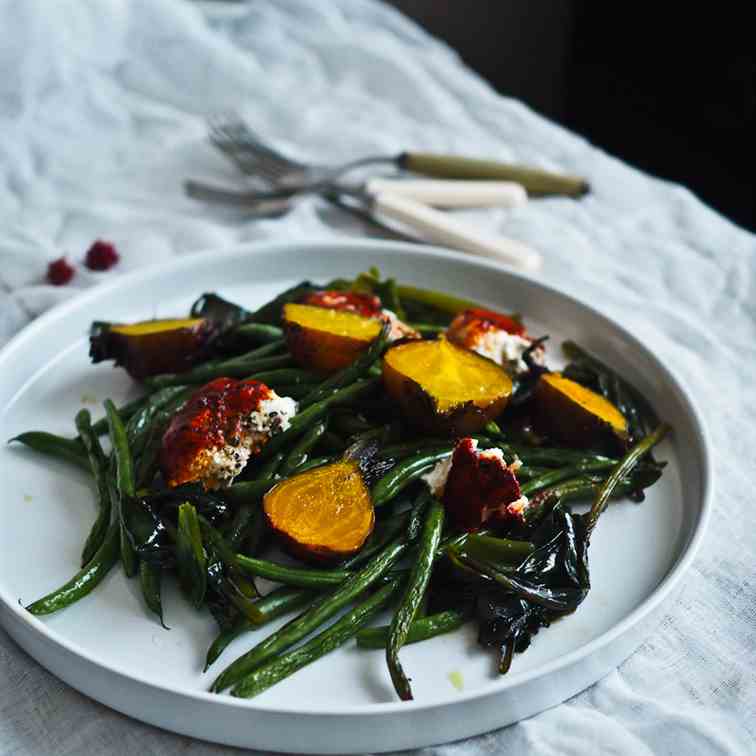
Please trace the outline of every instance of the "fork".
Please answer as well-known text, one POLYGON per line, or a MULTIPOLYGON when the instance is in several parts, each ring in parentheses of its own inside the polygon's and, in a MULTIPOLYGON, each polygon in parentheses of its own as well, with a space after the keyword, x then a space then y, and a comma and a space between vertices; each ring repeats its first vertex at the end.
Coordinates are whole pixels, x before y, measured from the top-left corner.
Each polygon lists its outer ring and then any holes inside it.
POLYGON ((514 182, 523 186, 530 195, 539 196, 556 194, 577 197, 589 192, 588 183, 582 178, 549 172, 539 169, 465 157, 428 153, 404 152, 391 156, 369 156, 335 165, 307 164, 288 157, 273 147, 238 117, 216 117, 209 120, 213 145, 229 156, 246 173, 259 173, 277 187, 294 191, 315 184, 332 181, 357 168, 372 165, 392 165, 399 170, 405 170, 438 178, 514 182))

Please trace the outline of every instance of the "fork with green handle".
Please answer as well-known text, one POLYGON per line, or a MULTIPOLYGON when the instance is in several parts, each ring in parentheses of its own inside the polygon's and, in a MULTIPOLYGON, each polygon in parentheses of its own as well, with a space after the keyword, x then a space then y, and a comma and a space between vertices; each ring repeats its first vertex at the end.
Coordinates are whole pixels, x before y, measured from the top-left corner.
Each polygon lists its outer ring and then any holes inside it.
MULTIPOLYGON (((292 194, 314 186, 335 181, 356 168, 385 165, 400 170, 440 179, 475 181, 513 182, 523 187, 530 196, 561 195, 579 198, 589 191, 588 182, 582 178, 532 167, 476 158, 445 154, 407 151, 392 155, 369 156, 334 165, 309 164, 298 161, 284 154, 255 132, 242 119, 224 117, 210 121, 210 137, 212 144, 232 160, 243 173, 262 177, 275 189, 292 194)), ((422 197, 413 195, 421 201, 428 201, 422 197)))

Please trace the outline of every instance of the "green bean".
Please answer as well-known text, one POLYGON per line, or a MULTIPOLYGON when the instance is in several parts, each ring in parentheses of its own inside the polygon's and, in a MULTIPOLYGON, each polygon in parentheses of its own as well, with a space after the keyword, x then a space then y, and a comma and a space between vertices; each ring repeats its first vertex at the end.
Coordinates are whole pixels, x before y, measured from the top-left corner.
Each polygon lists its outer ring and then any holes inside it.
POLYGON ((308 371, 296 368, 282 368, 274 370, 265 371, 251 375, 248 379, 253 379, 264 383, 276 389, 282 386, 294 386, 302 388, 308 392, 312 390, 313 385, 317 384, 318 378, 308 371))
POLYGON ((197 609, 201 606, 205 596, 207 585, 207 557, 203 546, 200 528, 200 522, 195 507, 186 501, 178 507, 178 526, 176 536, 176 564, 181 588, 187 597, 197 609))
POLYGON ((448 453, 452 451, 454 444, 449 439, 419 439, 388 445, 379 450, 378 456, 382 458, 393 458, 398 459, 426 452, 444 451, 448 453))
POLYGON ((277 474, 286 457, 283 452, 279 452, 266 461, 256 471, 255 477, 258 479, 274 478, 277 474))
POLYGON ((516 473, 516 477, 520 483, 524 483, 551 472, 553 472, 554 468, 531 466, 523 465, 516 473))
POLYGON ((185 386, 171 386, 157 391, 150 396, 147 401, 128 421, 125 426, 128 442, 135 458, 141 454, 146 442, 155 419, 162 409, 167 407, 174 408, 180 405, 187 399, 192 391, 185 386))
POLYGON ((324 381, 301 401, 300 409, 305 409, 331 396, 333 392, 348 386, 364 376, 371 366, 378 360, 386 345, 390 328, 389 324, 385 324, 380 333, 365 352, 350 365, 330 377, 324 381))
POLYGON ((145 381, 146 385, 154 387, 161 385, 173 385, 183 376, 187 377, 186 383, 195 384, 202 381, 202 376, 207 376, 212 372, 225 369, 232 366, 253 364, 272 357, 278 352, 285 348, 285 344, 282 340, 274 343, 270 343, 239 355, 208 360, 187 371, 179 373, 166 373, 148 377, 145 381), (199 380, 188 380, 189 376, 195 376, 199 380))
POLYGON ((261 619, 256 604, 256 600, 259 595, 253 580, 235 570, 229 572, 216 588, 234 607, 239 614, 253 623, 259 623, 261 619))
POLYGON ((400 538, 391 543, 387 548, 372 559, 359 571, 353 574, 330 594, 324 597, 298 617, 257 645, 230 665, 213 683, 211 690, 218 692, 238 682, 248 674, 271 658, 284 652, 350 603, 384 575, 389 569, 407 550, 408 542, 407 538, 400 538))
POLYGON ((541 475, 533 478, 520 487, 523 495, 530 495, 556 483, 576 476, 584 473, 605 471, 611 469, 617 464, 615 460, 585 460, 581 463, 552 470, 541 475))
POLYGON ((335 569, 315 569, 308 567, 298 567, 279 564, 268 560, 250 557, 234 552, 230 544, 225 541, 218 531, 205 520, 200 517, 200 526, 220 558, 228 568, 236 568, 245 573, 295 587, 318 589, 326 589, 340 584, 353 575, 351 571, 335 569))
POLYGON ((425 336, 431 336, 443 333, 446 331, 447 327, 442 325, 422 323, 407 323, 407 326, 425 336))
POLYGON ((115 460, 111 455, 108 469, 107 482, 108 491, 111 502, 111 507, 112 511, 115 515, 115 521, 119 528, 120 552, 121 560, 124 571, 128 578, 135 575, 138 569, 136 553, 127 533, 121 511, 121 499, 118 493, 117 485, 114 472, 115 460))
POLYGON ((195 367, 198 368, 214 368, 231 363, 248 362, 272 356, 282 351, 286 351, 286 342, 282 339, 257 347, 252 350, 237 355, 221 357, 217 359, 207 361, 195 367))
MULTIPOLYGON (((449 610, 417 619, 412 622, 405 640, 405 645, 422 641, 443 634, 451 632, 459 628, 469 620, 469 616, 456 610, 449 610)), ((366 649, 384 649, 389 639, 390 626, 381 626, 373 628, 366 628, 359 631, 356 637, 358 647, 366 649)))
POLYGON ((423 451, 398 463, 373 486, 371 495, 375 507, 380 507, 389 501, 410 484, 432 469, 435 464, 450 455, 452 449, 448 448, 440 450, 423 451))
POLYGON ((108 398, 104 403, 108 421, 110 437, 113 448, 113 458, 115 462, 115 488, 109 480, 109 490, 120 525, 121 557, 125 573, 130 577, 136 574, 137 562, 132 541, 129 537, 126 524, 126 516, 125 509, 133 499, 135 495, 135 484, 132 458, 128 445, 125 427, 112 401, 108 398))
POLYGON ((160 566, 146 561, 141 561, 139 565, 139 571, 140 585, 143 597, 147 606, 158 618, 162 626, 168 630, 164 622, 161 595, 161 583, 162 571, 160 566))
POLYGON ((174 413, 192 395, 192 387, 179 386, 160 389, 151 396, 145 408, 132 417, 126 425, 126 431, 135 464, 135 484, 137 489, 148 486, 152 481, 157 471, 163 433, 174 413))
POLYGON ((479 305, 473 301, 460 298, 441 292, 423 289, 411 286, 399 285, 398 290, 399 296, 404 300, 412 300, 419 303, 433 307, 450 315, 456 315, 465 310, 478 307, 479 305))
POLYGON ((213 365, 202 365, 184 373, 160 375, 145 379, 145 383, 153 389, 184 384, 202 384, 219 377, 223 377, 243 379, 255 374, 277 368, 289 368, 295 363, 289 354, 281 355, 244 360, 237 358, 213 365))
POLYGON ((316 569, 309 567, 297 567, 280 564, 267 560, 249 557, 241 554, 235 554, 231 563, 244 572, 289 586, 321 590, 342 584, 347 578, 352 576, 353 572, 347 570, 333 569, 316 569))
POLYGON ((105 539, 90 561, 69 581, 65 585, 26 607, 29 612, 35 615, 43 615, 52 613, 69 606, 90 593, 104 578, 118 559, 119 551, 119 530, 118 523, 112 523, 109 528, 105 539))
POLYGON ((237 327, 233 331, 233 335, 242 337, 258 343, 268 343, 282 340, 284 335, 282 329, 272 325, 251 322, 245 323, 237 327))
POLYGON ((300 465, 295 472, 295 474, 300 474, 312 469, 337 461, 338 457, 330 456, 321 456, 319 457, 312 457, 300 465))
POLYGON ((259 502, 251 500, 247 500, 238 504, 233 518, 226 534, 226 538, 233 549, 238 551, 248 534, 256 519, 261 515, 259 502))
POLYGON ((234 504, 242 504, 246 502, 252 502, 259 501, 278 481, 273 478, 262 479, 250 481, 244 481, 233 484, 224 490, 225 497, 234 504))
MULTIPOLYGON (((129 420, 131 416, 141 409, 148 400, 148 396, 143 396, 129 402, 118 409, 119 415, 124 422, 129 420)), ((93 432, 98 436, 106 434, 108 431, 107 417, 102 417, 92 425, 93 432)))
POLYGON ((265 543, 268 527, 264 512, 261 506, 255 508, 254 515, 250 520, 244 532, 242 544, 238 550, 248 556, 253 556, 258 553, 265 543))
POLYGON ((270 439, 262 451, 260 459, 268 459, 292 441, 296 439, 316 422, 322 418, 335 406, 346 404, 361 396, 374 390, 380 385, 380 379, 364 379, 338 390, 323 400, 313 404, 297 414, 291 419, 289 428, 270 439))
POLYGON ((111 399, 106 399, 104 404, 107 415, 110 437, 113 448, 113 452, 116 464, 117 484, 118 492, 121 497, 128 496, 132 498, 135 494, 135 487, 132 455, 129 448, 125 427, 111 399))
POLYGON ((254 602, 260 619, 255 623, 243 616, 232 628, 222 631, 208 649, 206 656, 204 672, 212 665, 231 642, 244 633, 253 630, 310 602, 315 598, 316 594, 308 590, 286 587, 280 587, 254 602))
POLYGON ((434 497, 428 505, 425 521, 419 540, 418 552, 412 566, 412 570, 403 595, 391 623, 386 651, 386 659, 391 678, 397 693, 402 700, 409 700, 413 698, 409 681, 404 672, 398 656, 427 588, 440 539, 444 520, 444 506, 434 497))
POLYGON ((222 360, 222 362, 237 361, 249 361, 255 359, 272 356, 280 352, 287 352, 287 347, 284 339, 279 339, 267 343, 252 350, 239 355, 222 360))
POLYGON ((598 493, 590 511, 586 516, 586 538, 589 539, 599 517, 606 507, 610 497, 617 486, 630 472, 637 464, 643 456, 665 437, 670 430, 670 426, 663 423, 650 434, 641 440, 631 448, 614 468, 607 478, 598 493))
MULTIPOLYGON (((529 504, 523 514, 526 524, 531 525, 540 520, 559 501, 564 502, 594 498, 606 480, 607 476, 599 474, 583 474, 556 484, 539 492, 529 500, 529 504)), ((646 477, 646 472, 635 469, 630 475, 622 478, 612 492, 611 499, 618 499, 633 493, 656 482, 646 477)))
POLYGON ((96 434, 92 430, 90 411, 83 409, 76 414, 75 422, 81 441, 87 452, 91 471, 96 484, 98 504, 98 514, 91 528, 82 550, 81 565, 86 565, 98 550, 105 538, 110 524, 112 507, 107 482, 107 465, 105 456, 96 434))
POLYGON ((294 473, 299 468, 308 461, 312 449, 318 442, 327 428, 328 424, 328 417, 314 424, 301 438, 295 445, 280 468, 280 473, 281 477, 287 477, 294 473))
POLYGON ((159 464, 159 457, 162 445, 162 433, 164 427, 158 428, 158 421, 152 427, 150 433, 139 458, 136 463, 136 484, 137 490, 149 486, 154 478, 157 472, 159 464))
POLYGON ((91 468, 87 456, 86 451, 79 439, 72 439, 42 431, 28 431, 10 439, 7 443, 18 442, 37 452, 74 464, 84 471, 89 472, 91 468))
POLYGON ((400 580, 393 580, 382 587, 372 595, 343 616, 328 628, 298 648, 282 654, 268 663, 253 670, 239 681, 231 691, 233 696, 248 698, 253 697, 302 668, 341 646, 351 638, 381 609, 387 604, 400 585, 400 580))
POLYGON ((494 420, 489 420, 485 425, 483 429, 483 433, 487 436, 499 440, 505 440, 505 435, 498 424, 494 420))
POLYGON ((398 536, 400 532, 406 529, 409 521, 409 512, 400 516, 392 518, 382 523, 378 523, 358 553, 341 562, 341 568, 347 570, 362 564, 375 554, 384 548, 387 544, 398 536))
POLYGON ((531 542, 491 536, 478 533, 470 533, 462 544, 464 551, 475 558, 492 562, 516 565, 520 563, 532 553, 535 547, 531 542))
POLYGON ((526 465, 540 465, 546 467, 561 467, 567 465, 576 465, 589 462, 617 462, 617 460, 606 456, 587 451, 557 448, 537 447, 526 446, 518 444, 503 443, 499 445, 506 457, 512 458, 516 456, 526 465))

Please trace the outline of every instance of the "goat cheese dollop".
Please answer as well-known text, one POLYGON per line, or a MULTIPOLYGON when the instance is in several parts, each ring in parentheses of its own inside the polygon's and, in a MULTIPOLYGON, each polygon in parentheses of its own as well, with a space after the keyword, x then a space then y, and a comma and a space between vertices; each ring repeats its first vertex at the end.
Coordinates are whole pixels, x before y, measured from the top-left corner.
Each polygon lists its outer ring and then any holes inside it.
POLYGON ((291 419, 297 410, 297 404, 291 397, 282 397, 260 381, 218 378, 197 390, 172 420, 162 439, 160 462, 163 475, 170 488, 191 482, 200 482, 206 490, 229 486, 255 455, 259 454, 271 436, 288 428, 291 419))

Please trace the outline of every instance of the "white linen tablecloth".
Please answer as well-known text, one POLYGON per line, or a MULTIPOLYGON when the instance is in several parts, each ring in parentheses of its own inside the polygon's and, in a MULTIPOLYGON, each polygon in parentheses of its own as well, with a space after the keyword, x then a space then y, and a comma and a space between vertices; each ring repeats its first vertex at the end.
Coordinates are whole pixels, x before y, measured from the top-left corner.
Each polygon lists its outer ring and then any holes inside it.
MULTIPOLYGON (((664 622, 632 658, 590 689, 562 705, 504 730, 426 752, 458 756, 491 753, 744 754, 756 751, 756 600, 756 238, 714 213, 682 187, 649 178, 489 88, 461 64, 454 54, 388 7, 364 0, 282 0, 244 4, 192 3, 181 0, 0 0, 0 344, 43 310, 104 278, 177 255, 253 239, 339 236, 315 200, 302 203, 285 220, 253 222, 234 211, 203 207, 182 196, 181 180, 189 176, 233 183, 237 176, 206 143, 205 116, 220 111, 241 110, 255 127, 300 148, 300 156, 337 159, 413 148, 489 156, 587 175, 594 193, 579 202, 562 199, 539 200, 507 217, 501 210, 476 214, 478 222, 534 245, 545 255, 544 277, 624 322, 672 366, 706 411, 715 451, 717 494, 715 517, 681 599, 668 606, 664 622), (47 262, 65 253, 78 263, 95 237, 115 241, 123 259, 116 272, 92 273, 80 266, 71 285, 57 288, 43 283, 47 262)), ((81 696, 43 670, 0 632, 0 754, 219 754, 230 750, 173 735, 128 719, 81 696)))

